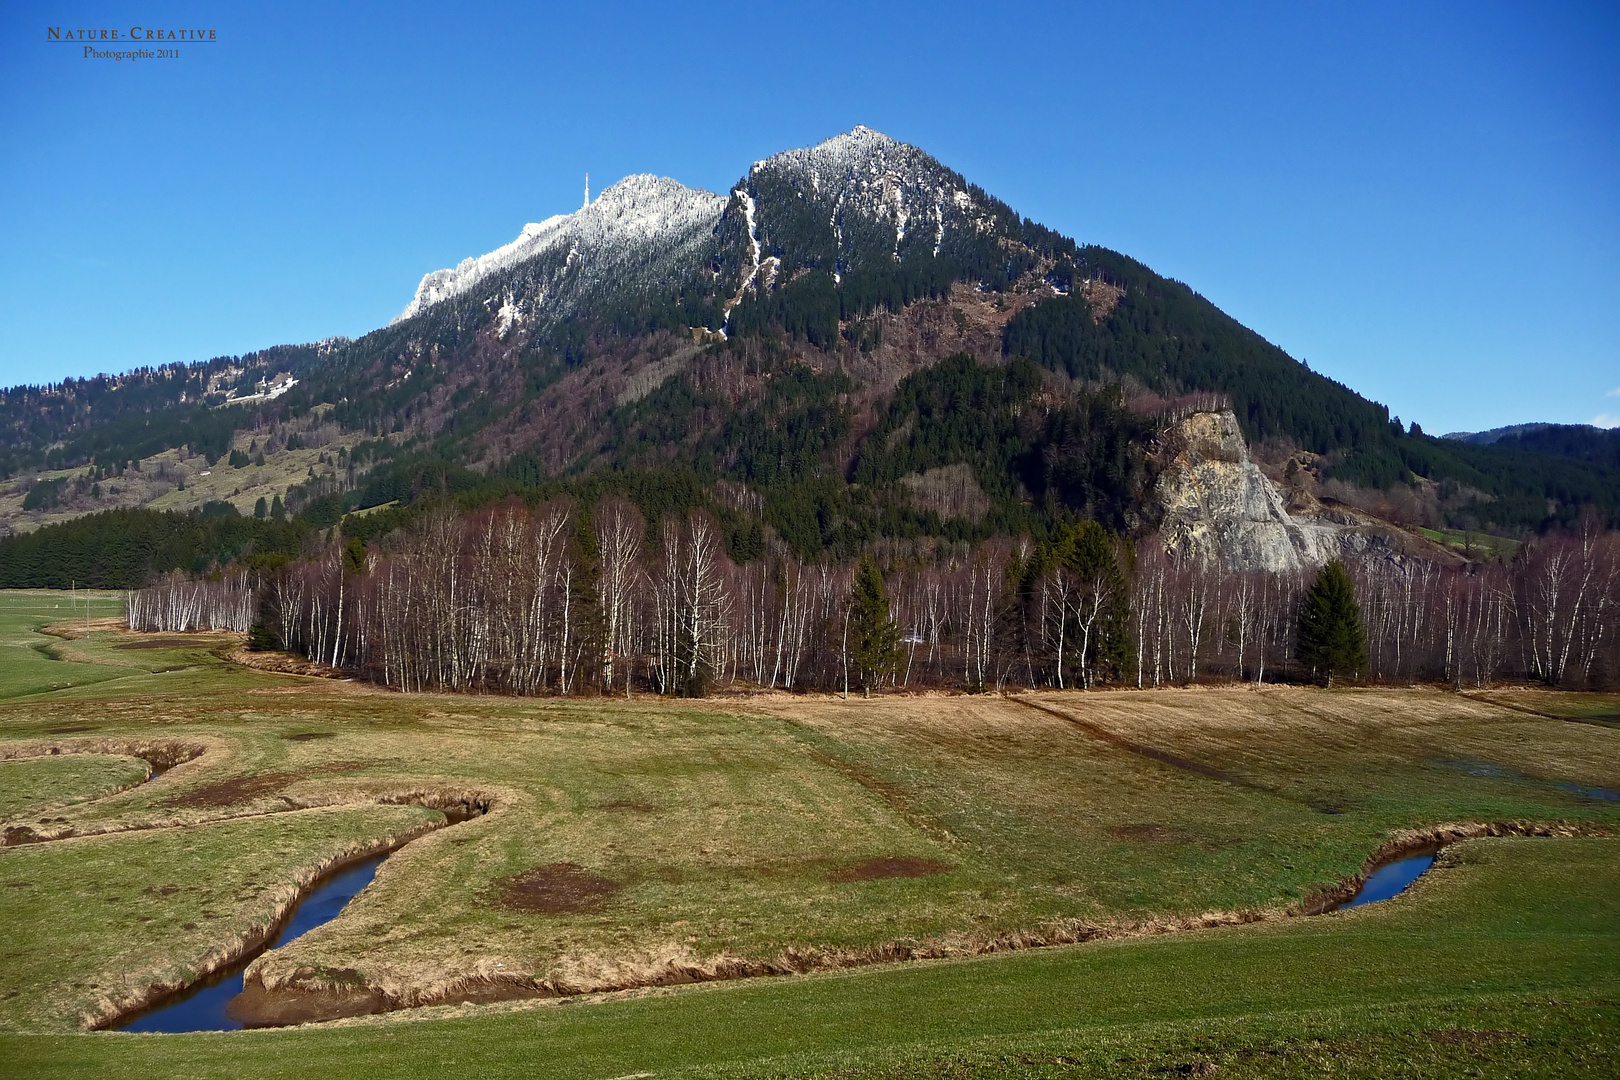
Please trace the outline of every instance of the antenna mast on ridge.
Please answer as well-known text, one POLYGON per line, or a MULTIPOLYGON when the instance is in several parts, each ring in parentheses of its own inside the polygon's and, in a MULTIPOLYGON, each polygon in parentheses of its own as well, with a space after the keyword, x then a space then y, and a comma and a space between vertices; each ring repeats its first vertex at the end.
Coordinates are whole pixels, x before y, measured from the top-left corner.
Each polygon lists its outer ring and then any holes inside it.
POLYGON ((588 208, 590 203, 589 186, 589 174, 587 171, 585 175, 584 202, 582 209, 588 208))

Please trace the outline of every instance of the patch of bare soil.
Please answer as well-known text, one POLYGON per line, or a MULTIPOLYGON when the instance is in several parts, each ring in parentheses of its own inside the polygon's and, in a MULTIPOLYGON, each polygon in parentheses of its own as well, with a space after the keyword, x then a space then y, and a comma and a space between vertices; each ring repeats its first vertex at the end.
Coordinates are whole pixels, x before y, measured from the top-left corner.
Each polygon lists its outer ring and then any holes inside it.
POLYGON ((386 1012, 392 1007, 382 990, 364 986, 302 990, 294 992, 268 990, 257 980, 244 983, 243 990, 227 1003, 226 1015, 248 1028, 277 1027, 386 1012))
POLYGON ((1521 1041, 1526 1038, 1523 1034, 1516 1032, 1493 1030, 1444 1029, 1424 1032, 1425 1037, 1434 1042, 1445 1044, 1462 1045, 1487 1045, 1513 1041, 1521 1041))
POLYGON ((225 1006, 227 1015, 248 1028, 267 1028, 377 1014, 424 1004, 443 1005, 480 1004, 558 996, 556 991, 526 980, 475 979, 421 1001, 407 1003, 365 983, 359 973, 346 969, 322 974, 324 978, 338 983, 319 986, 283 985, 268 988, 256 977, 246 979, 243 990, 225 1006))
POLYGON ((168 808, 210 808, 227 806, 246 801, 277 790, 299 777, 296 773, 280 772, 247 777, 238 777, 209 784, 161 801, 158 805, 168 808))
POLYGON ((315 769, 309 774, 278 772, 222 780, 165 799, 157 805, 167 808, 215 808, 238 804, 275 791, 307 775, 356 772, 370 767, 364 762, 338 762, 315 769))
POLYGON ((200 640, 176 637, 166 637, 151 639, 130 641, 113 646, 116 650, 141 650, 186 647, 207 643, 200 640))
POLYGON ((317 740, 327 739, 335 737, 335 733, 327 732, 309 732, 286 735, 282 738, 289 741, 305 742, 317 740))
POLYGON ((602 910, 610 898, 623 888, 618 882, 593 874, 576 864, 563 862, 534 868, 498 882, 501 904, 509 910, 553 914, 594 913, 602 910))
POLYGON ((1085 299, 1094 324, 1099 324, 1109 316, 1126 293, 1124 288, 1098 278, 1093 278, 1079 284, 1078 290, 1085 299))
POLYGON ((1165 843, 1193 843, 1203 838, 1187 830, 1171 826, 1149 823, 1138 823, 1110 827, 1106 830, 1110 836, 1117 839, 1131 841, 1165 843))
POLYGON ((879 856, 829 875, 828 880, 835 883, 846 883, 893 878, 918 878, 954 870, 954 866, 937 860, 908 856, 879 856))

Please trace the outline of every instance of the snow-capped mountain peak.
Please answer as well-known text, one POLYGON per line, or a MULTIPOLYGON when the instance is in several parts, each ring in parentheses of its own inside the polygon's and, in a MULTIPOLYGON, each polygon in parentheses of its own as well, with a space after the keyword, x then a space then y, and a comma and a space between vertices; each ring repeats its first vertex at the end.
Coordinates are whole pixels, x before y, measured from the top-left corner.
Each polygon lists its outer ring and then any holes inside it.
POLYGON ((785 151, 753 164, 743 184, 756 205, 750 225, 787 272, 807 265, 829 271, 837 281, 852 268, 920 256, 939 256, 956 241, 991 231, 995 223, 971 192, 965 180, 921 150, 863 125, 812 146, 785 151))
POLYGON ((709 303, 705 323, 723 334, 734 310, 746 297, 765 294, 807 271, 825 272, 838 284, 852 271, 946 256, 956 266, 984 263, 998 236, 1017 226, 1016 216, 923 151, 865 126, 859 126, 809 147, 785 151, 754 163, 725 196, 652 175, 632 175, 607 188, 580 210, 527 225, 513 242, 451 268, 426 274, 397 322, 419 315, 439 303, 472 295, 484 306, 501 338, 517 327, 543 329, 571 316, 599 313, 661 293, 654 305, 683 294, 687 310, 709 303))
MULTIPOLYGON (((469 292, 493 275, 550 254, 565 253, 561 269, 594 265, 587 276, 595 280, 604 269, 639 251, 645 254, 690 240, 694 234, 709 235, 726 204, 726 197, 686 186, 668 178, 646 174, 629 176, 599 193, 590 204, 570 214, 555 215, 542 222, 526 224, 517 239, 485 255, 467 258, 455 267, 425 274, 412 301, 393 322, 405 320, 444 300, 469 292)), ((510 306, 502 321, 514 319, 510 306)), ((516 303, 508 296, 504 306, 516 303)))

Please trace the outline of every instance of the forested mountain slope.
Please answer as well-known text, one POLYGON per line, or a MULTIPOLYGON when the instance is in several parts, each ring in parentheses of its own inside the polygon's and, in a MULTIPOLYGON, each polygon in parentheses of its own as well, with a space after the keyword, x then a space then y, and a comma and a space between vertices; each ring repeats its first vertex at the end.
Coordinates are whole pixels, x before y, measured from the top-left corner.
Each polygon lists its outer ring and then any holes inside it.
POLYGON ((446 495, 475 500, 513 491, 636 490, 703 502, 731 516, 740 543, 773 531, 805 554, 890 538, 1041 534, 1062 518, 1091 517, 1123 531, 1141 527, 1156 434, 1189 394, 1228 400, 1261 465, 1315 496, 1352 499, 1418 523, 1525 534, 1574 517, 1589 504, 1612 521, 1620 511, 1620 464, 1611 452, 1570 452, 1541 432, 1482 446, 1432 438, 1391 421, 1387 409, 1312 371, 1184 286, 1117 252, 1079 244, 1027 219, 917 148, 862 128, 757 162, 723 195, 644 175, 620 181, 581 210, 533 225, 501 250, 428 275, 396 321, 363 337, 0 393, 0 521, 20 530, 113 507, 185 510, 216 502, 270 518, 277 503, 319 527, 354 509, 446 495))

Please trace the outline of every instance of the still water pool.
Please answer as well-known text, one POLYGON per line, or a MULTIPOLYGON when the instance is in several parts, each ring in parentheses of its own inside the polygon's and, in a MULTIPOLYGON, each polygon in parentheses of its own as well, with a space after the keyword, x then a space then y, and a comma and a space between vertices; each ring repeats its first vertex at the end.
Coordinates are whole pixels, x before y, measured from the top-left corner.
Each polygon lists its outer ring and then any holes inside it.
POLYGON ((1353 898, 1341 905, 1339 909, 1351 908, 1389 899, 1405 890, 1435 863, 1439 851, 1430 851, 1409 856, 1380 866, 1369 876, 1360 890, 1353 898))

